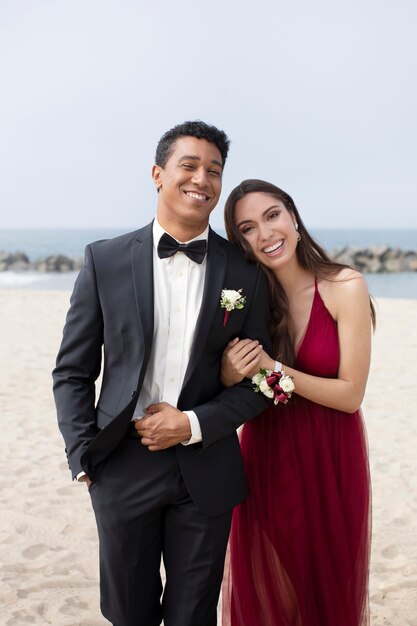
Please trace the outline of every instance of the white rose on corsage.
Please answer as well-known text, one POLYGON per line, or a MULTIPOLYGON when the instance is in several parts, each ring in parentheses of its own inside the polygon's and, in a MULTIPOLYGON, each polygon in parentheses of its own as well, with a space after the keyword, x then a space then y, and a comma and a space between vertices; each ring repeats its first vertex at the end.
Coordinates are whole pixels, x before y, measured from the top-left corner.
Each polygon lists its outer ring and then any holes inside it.
POLYGON ((285 375, 284 371, 273 372, 272 370, 266 369, 261 369, 259 373, 255 374, 252 378, 252 382, 254 386, 254 391, 259 392, 269 398, 273 398, 275 406, 279 403, 286 404, 294 391, 295 387, 292 377, 285 375))
POLYGON ((268 384, 264 376, 261 381, 259 383, 259 391, 269 398, 273 398, 274 396, 274 391, 268 384))
POLYGON ((295 390, 295 386, 292 377, 285 375, 283 376, 282 376, 279 382, 281 388, 282 388, 283 392, 287 394, 291 394, 295 390))
POLYGON ((252 380, 253 384, 259 386, 264 377, 261 373, 262 372, 258 372, 255 376, 252 377, 252 380))
POLYGON ((236 290, 223 289, 221 293, 220 304, 221 308, 225 308, 225 312, 223 321, 223 325, 225 328, 230 312, 236 309, 238 310, 243 308, 246 301, 246 297, 242 295, 242 289, 236 290))

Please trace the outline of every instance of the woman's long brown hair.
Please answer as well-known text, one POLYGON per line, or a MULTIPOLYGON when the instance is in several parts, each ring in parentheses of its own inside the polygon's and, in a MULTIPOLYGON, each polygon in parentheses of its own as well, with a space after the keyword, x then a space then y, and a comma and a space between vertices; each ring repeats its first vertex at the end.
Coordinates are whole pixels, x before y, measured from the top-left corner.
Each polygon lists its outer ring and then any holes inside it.
MULTIPOLYGON (((255 257, 249 245, 236 225, 235 214, 236 203, 249 193, 262 193, 281 201, 295 219, 300 237, 296 250, 297 258, 302 268, 310 271, 319 279, 330 279, 343 269, 352 267, 332 260, 327 253, 311 236, 304 225, 293 200, 287 193, 269 182, 256 179, 249 179, 241 182, 230 194, 225 205, 225 226, 228 239, 239 246, 244 252, 248 261, 257 262, 255 257)), ((294 364, 295 358, 293 340, 293 332, 288 299, 283 288, 270 269, 260 264, 267 277, 269 290, 270 312, 270 332, 276 359, 290 366, 294 364)), ((370 298, 370 312, 372 323, 374 327, 376 318, 373 304, 370 298)))

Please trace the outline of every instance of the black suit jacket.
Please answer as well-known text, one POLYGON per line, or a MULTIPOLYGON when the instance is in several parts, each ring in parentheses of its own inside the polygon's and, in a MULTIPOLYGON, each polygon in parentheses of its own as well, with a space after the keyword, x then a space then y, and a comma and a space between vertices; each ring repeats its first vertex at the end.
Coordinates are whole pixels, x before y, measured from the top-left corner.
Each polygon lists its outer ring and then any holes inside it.
MULTIPOLYGON (((59 426, 64 438, 69 465, 74 478, 82 469, 92 478, 102 462, 124 437, 130 423, 145 374, 152 346, 154 310, 153 275, 153 250, 152 223, 140 230, 109 240, 95 242, 86 247, 85 264, 76 281, 53 376, 59 426), (104 353, 103 375, 99 400, 95 403, 95 383, 101 369, 104 353)), ((182 474, 191 495, 199 507, 209 515, 216 515, 232 507, 246 496, 246 487, 236 430, 242 423, 260 413, 269 403, 263 395, 254 392, 251 382, 247 380, 233 387, 223 388, 219 378, 222 353, 228 342, 236 336, 258 338, 268 350, 269 342, 267 329, 268 305, 266 282, 262 271, 255 265, 246 263, 238 249, 209 229, 206 276, 202 304, 195 332, 192 351, 177 405, 180 410, 194 410, 199 420, 203 438, 201 443, 175 448, 182 474), (246 299, 245 308, 230 312, 227 324, 223 326, 224 310, 219 306, 222 288, 241 290, 246 299)))

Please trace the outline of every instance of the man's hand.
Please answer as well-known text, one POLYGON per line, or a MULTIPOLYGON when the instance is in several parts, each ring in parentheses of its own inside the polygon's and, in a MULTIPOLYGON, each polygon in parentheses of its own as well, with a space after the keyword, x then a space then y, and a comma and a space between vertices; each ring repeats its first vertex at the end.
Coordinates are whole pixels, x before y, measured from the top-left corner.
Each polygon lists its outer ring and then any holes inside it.
POLYGON ((141 444, 147 446, 150 451, 157 451, 172 447, 182 442, 188 441, 191 437, 191 430, 189 418, 186 414, 165 402, 149 405, 144 417, 135 421, 135 428, 141 438, 141 444))
POLYGON ((85 474, 82 477, 81 475, 79 479, 78 477, 78 482, 85 482, 87 486, 88 490, 90 488, 91 482, 90 478, 85 474))

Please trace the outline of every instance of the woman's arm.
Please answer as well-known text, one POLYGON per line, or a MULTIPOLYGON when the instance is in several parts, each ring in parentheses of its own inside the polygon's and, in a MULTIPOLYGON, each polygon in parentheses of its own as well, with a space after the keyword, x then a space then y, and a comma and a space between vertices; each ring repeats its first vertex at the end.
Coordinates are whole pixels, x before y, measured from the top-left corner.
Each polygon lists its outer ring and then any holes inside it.
MULTIPOLYGON (((325 304, 338 324, 340 359, 338 378, 334 379, 317 377, 296 370, 283 364, 282 369, 294 379, 295 393, 318 404, 350 413, 358 409, 363 399, 369 370, 371 346, 371 323, 368 292, 365 280, 359 273, 353 279, 337 281, 326 281, 326 286, 323 292, 325 304)), ((275 360, 258 347, 254 341, 241 347, 238 353, 239 344, 229 345, 225 352, 222 373, 222 381, 236 380, 237 376, 251 376, 262 368, 275 369, 275 360), (256 365, 250 371, 249 366, 253 361, 256 365), (239 353, 243 356, 239 360, 239 353)))

